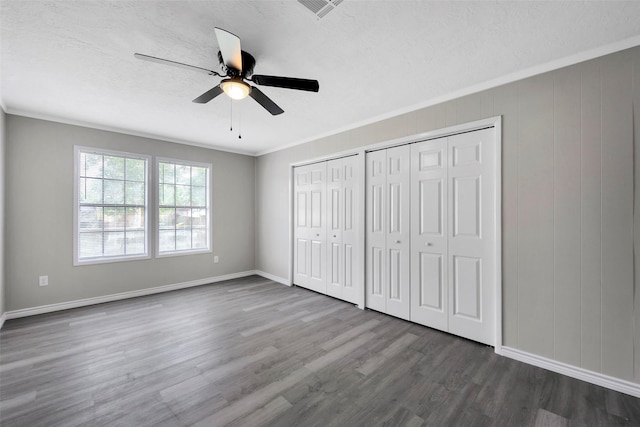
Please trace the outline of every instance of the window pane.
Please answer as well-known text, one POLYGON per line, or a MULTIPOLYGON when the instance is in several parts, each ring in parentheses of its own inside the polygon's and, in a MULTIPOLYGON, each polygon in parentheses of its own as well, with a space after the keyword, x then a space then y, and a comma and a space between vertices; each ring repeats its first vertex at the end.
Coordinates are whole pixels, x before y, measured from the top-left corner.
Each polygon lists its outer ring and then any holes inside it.
POLYGON ((187 208, 177 208, 176 211, 176 228, 179 228, 183 229, 187 228, 191 228, 191 209, 187 208))
POLYGON ((175 185, 169 184, 161 184, 159 191, 159 204, 165 206, 175 206, 175 185))
POLYGON ((145 231, 126 231, 126 255, 145 254, 145 231))
POLYGON ((202 207, 206 206, 206 191, 205 187, 197 187, 193 186, 195 187, 191 187, 191 195, 192 199, 191 202, 191 206, 197 206, 202 207))
POLYGON ((84 162, 81 173, 83 173, 85 177, 103 178, 103 156, 99 154, 83 153, 82 160, 84 157, 84 162))
POLYGON ((103 190, 102 185, 103 181, 100 179, 87 178, 82 180, 79 184, 81 186, 80 191, 80 203, 103 203, 103 190))
POLYGON ((193 166, 191 169, 191 178, 192 176, 191 184, 195 186, 205 186, 206 184, 206 168, 193 166))
POLYGON ((175 230, 159 230, 159 248, 160 252, 173 251, 175 250, 175 230))
POLYGON ((113 256, 124 255, 124 232, 104 232, 104 255, 113 256))
POLYGON ((144 205, 145 197, 145 186, 144 182, 126 182, 126 190, 125 203, 131 205, 144 205))
POLYGON ((163 163, 159 163, 160 174, 159 179, 159 183, 167 183, 171 184, 175 183, 175 167, 173 164, 163 163))
POLYGON ((104 207, 104 228, 107 230, 124 230, 125 220, 125 207, 104 207))
POLYGON ((194 227, 198 226, 201 227, 205 227, 207 226, 206 209, 192 209, 192 226, 194 227))
POLYGON ((80 203, 83 203, 86 199, 86 179, 84 178, 80 178, 78 182, 78 199, 80 203))
POLYGON ((145 182, 145 167, 146 161, 141 159, 135 159, 127 158, 125 163, 126 165, 126 180, 130 181, 134 181, 145 182))
POLYGON ((79 240, 78 257, 81 258, 96 257, 102 255, 102 232, 88 233, 82 232, 79 236, 79 240))
POLYGON ((124 204, 124 181, 104 180, 104 204, 124 204))
POLYGON ((145 212, 144 208, 126 208, 126 229, 137 229, 144 230, 145 224, 145 212))
POLYGON ((182 250, 191 249, 191 230, 176 230, 176 250, 182 250))
POLYGON ((175 229, 175 208, 160 208, 159 213, 159 229, 175 229))
POLYGON ((124 178, 124 158, 120 157, 112 156, 104 156, 104 178, 123 180, 124 178))
POLYGON ((176 185, 176 200, 175 202, 176 206, 190 206, 191 198, 190 191, 191 187, 182 185, 176 185))
POLYGON ((175 165, 176 180, 176 184, 191 185, 191 167, 186 165, 175 165))
POLYGON ((79 231, 102 231, 103 225, 103 207, 81 206, 80 209, 78 219, 79 223, 78 225, 79 231))
POLYGON ((194 249, 207 248, 207 234, 206 229, 193 229, 192 232, 192 237, 193 247, 194 249))

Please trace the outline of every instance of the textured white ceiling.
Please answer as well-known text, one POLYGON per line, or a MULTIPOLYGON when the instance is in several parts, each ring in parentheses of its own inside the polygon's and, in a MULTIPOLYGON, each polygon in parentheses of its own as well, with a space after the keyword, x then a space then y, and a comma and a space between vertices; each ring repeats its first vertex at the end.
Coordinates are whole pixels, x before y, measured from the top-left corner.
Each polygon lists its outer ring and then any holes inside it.
POLYGON ((538 67, 597 51, 640 44, 640 1, 501 1, 374 1, 346 0, 320 20, 297 1, 46 1, 0 0, 1 27, 1 101, 7 112, 32 116, 251 154, 264 153, 414 107, 538 67), (261 90, 286 111, 281 116, 272 116, 250 98, 234 103, 234 132, 230 132, 231 101, 223 95, 202 106, 190 101, 219 83, 219 78, 135 59, 134 51, 219 71, 214 26, 223 28, 241 37, 242 48, 256 57, 255 73, 319 79, 319 94, 262 86, 261 90))

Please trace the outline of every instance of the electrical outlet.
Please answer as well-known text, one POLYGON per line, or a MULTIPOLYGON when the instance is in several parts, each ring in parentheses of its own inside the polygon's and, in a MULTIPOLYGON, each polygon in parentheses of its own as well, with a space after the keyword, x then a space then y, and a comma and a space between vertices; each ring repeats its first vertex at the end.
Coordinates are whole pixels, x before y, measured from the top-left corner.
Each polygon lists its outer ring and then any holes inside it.
POLYGON ((217 256, 214 256, 214 263, 218 263, 219 261, 219 256, 215 255, 217 256))
POLYGON ((48 286, 48 276, 39 276, 39 286, 48 286))

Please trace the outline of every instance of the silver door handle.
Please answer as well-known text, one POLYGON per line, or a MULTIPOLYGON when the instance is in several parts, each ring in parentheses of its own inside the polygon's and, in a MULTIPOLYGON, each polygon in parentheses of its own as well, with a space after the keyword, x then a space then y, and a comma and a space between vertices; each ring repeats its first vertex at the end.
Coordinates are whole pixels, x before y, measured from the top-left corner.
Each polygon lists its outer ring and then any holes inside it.
POLYGON ((433 243, 429 242, 425 243, 426 246, 433 246, 433 243))
POLYGON ((317 237, 321 236, 319 235, 321 234, 317 234, 317 237))
POLYGON ((334 235, 333 234, 333 238, 336 238, 338 236, 334 235))
POLYGON ((400 240, 396 240, 396 243, 399 244, 402 242, 400 240))

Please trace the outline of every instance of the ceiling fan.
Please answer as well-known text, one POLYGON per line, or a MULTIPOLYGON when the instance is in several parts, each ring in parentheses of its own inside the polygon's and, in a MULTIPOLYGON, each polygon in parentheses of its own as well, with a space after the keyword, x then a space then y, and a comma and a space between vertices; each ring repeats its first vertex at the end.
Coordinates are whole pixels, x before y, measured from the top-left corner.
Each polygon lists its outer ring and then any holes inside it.
POLYGON ((223 29, 214 28, 219 47, 218 58, 224 74, 211 70, 174 61, 137 53, 133 56, 140 59, 189 69, 224 78, 219 84, 192 101, 196 103, 207 103, 224 92, 231 98, 237 100, 250 96, 269 112, 273 115, 282 114, 283 110, 261 91, 257 87, 249 85, 246 81, 250 81, 258 85, 316 92, 319 90, 319 84, 317 80, 253 74, 253 69, 255 65, 255 58, 250 54, 242 50, 239 37, 223 29))

